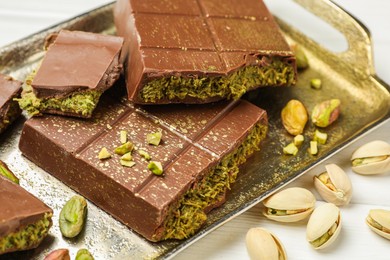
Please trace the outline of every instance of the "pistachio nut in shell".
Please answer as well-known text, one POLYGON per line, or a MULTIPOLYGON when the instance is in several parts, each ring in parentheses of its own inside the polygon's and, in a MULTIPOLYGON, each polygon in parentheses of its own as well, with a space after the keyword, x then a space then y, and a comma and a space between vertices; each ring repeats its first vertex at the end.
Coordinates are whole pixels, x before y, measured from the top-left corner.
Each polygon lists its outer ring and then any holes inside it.
POLYGON ((282 109, 281 114, 282 123, 287 132, 294 136, 298 135, 302 133, 306 124, 308 120, 308 115, 307 111, 305 107, 300 101, 293 99, 286 104, 286 106, 282 109))
POLYGON ((248 230, 246 237, 246 244, 247 250, 251 260, 283 260, 288 259, 284 248, 282 244, 278 238, 270 232, 265 229, 257 227, 258 228, 252 228, 248 230))
POLYGON ((339 117, 340 111, 340 107, 341 101, 338 99, 331 99, 322 102, 318 104, 313 108, 312 112, 311 117, 313 124, 319 127, 326 127, 333 123, 339 117))
POLYGON ((302 220, 306 218, 310 215, 314 208, 316 200, 314 195, 308 190, 303 188, 297 187, 291 187, 283 190, 272 195, 263 201, 263 205, 265 206, 263 213, 267 218, 277 221, 282 222, 294 222, 302 220))
POLYGON ((327 247, 335 241, 340 232, 341 226, 341 218, 340 211, 338 207, 332 203, 325 203, 315 209, 310 217, 307 225, 306 236, 308 242, 312 245, 314 249, 322 249, 327 247))
POLYGON ((370 228, 372 230, 379 235, 385 238, 390 240, 390 212, 389 210, 377 209, 373 209, 371 210, 370 210, 368 215, 366 219, 367 224, 370 228))
POLYGON ((352 170, 357 173, 367 175, 384 173, 390 171, 390 145, 386 142, 380 140, 376 140, 363 145, 357 149, 355 151, 352 155, 351 162, 352 160, 352 170))
POLYGON ((318 192, 325 201, 332 203, 338 206, 346 205, 350 202, 352 195, 352 184, 347 174, 340 167, 335 164, 329 164, 325 166, 326 171, 314 177, 314 184, 318 192))

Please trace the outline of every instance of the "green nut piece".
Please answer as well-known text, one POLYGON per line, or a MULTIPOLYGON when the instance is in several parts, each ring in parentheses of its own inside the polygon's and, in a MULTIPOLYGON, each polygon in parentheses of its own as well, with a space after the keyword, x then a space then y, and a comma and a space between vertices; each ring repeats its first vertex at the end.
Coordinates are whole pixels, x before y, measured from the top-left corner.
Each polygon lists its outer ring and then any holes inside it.
POLYGON ((122 158, 119 159, 126 161, 132 161, 133 159, 133 158, 130 152, 128 153, 127 153, 120 157, 122 158))
POLYGON ((67 249, 58 249, 49 253, 44 259, 45 260, 70 260, 69 250, 67 249))
POLYGON ((90 252, 86 249, 82 249, 78 250, 78 251, 76 255, 75 260, 94 260, 94 258, 90 252))
POLYGON ((340 112, 340 105, 341 103, 339 99, 330 99, 332 100, 327 100, 321 103, 316 105, 313 110, 312 113, 311 117, 313 124, 319 127, 326 127, 333 123, 339 116, 340 112))
POLYGON ((162 137, 162 133, 160 132, 155 132, 153 133, 147 134, 146 140, 148 144, 152 144, 153 145, 158 146, 160 142, 162 137))
POLYGON ((19 184, 19 180, 8 167, 4 162, 0 160, 0 175, 4 176, 5 177, 11 181, 17 184, 19 184))
POLYGON ((294 139, 293 143, 297 146, 301 146, 303 144, 304 140, 304 136, 300 134, 300 135, 295 136, 294 139))
POLYGON ((134 149, 134 147, 133 143, 132 143, 128 141, 128 142, 125 143, 116 148, 115 148, 114 152, 119 155, 123 155, 130 152, 134 149))
POLYGON ((309 67, 309 64, 308 59, 305 53, 299 45, 294 44, 292 47, 292 49, 294 52, 296 59, 296 65, 298 69, 305 69, 309 67))
POLYGON ((75 195, 69 200, 65 204, 60 213, 59 220, 60 231, 64 237, 71 238, 76 237, 80 233, 83 228, 85 221, 87 210, 87 203, 85 199, 81 196, 75 195))
POLYGON ((319 131, 320 130, 315 130, 314 136, 313 137, 313 141, 317 141, 320 144, 326 144, 327 138, 327 134, 319 131))
POLYGON ((322 87, 322 83, 321 79, 315 78, 313 79, 311 79, 310 84, 312 88, 316 89, 320 89, 322 87))
POLYGON ((293 143, 288 144, 286 147, 283 148, 283 153, 287 155, 294 155, 294 156, 298 153, 298 149, 296 145, 293 143))
POLYGON ((139 155, 143 157, 144 159, 148 161, 151 160, 151 156, 144 150, 140 149, 141 150, 138 150, 139 155))
POLYGON ((99 159, 102 160, 106 159, 111 158, 111 155, 109 151, 104 147, 103 147, 99 153, 98 156, 99 159))
POLYGON ((308 114, 306 109, 302 102, 298 100, 292 99, 286 105, 283 109, 282 108, 281 115, 282 123, 287 132, 295 136, 302 133, 308 120, 308 114))
POLYGON ((318 145, 317 141, 310 141, 309 153, 312 155, 317 155, 318 151, 318 145))
POLYGON ((130 161, 121 159, 120 162, 121 165, 127 167, 131 168, 132 167, 136 164, 134 161, 130 161))
POLYGON ((163 168, 161 163, 160 162, 152 161, 148 164, 147 168, 154 174, 157 175, 162 175, 163 173, 163 168))
POLYGON ((127 142, 127 131, 121 130, 120 133, 120 141, 123 145, 124 144, 127 142))

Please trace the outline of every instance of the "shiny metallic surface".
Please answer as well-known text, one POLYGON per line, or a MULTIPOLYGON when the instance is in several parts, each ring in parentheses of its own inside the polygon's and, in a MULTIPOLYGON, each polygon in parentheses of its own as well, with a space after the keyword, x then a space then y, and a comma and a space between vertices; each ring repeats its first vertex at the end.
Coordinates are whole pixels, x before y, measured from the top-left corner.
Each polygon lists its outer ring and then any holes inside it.
MULTIPOLYGON (((40 247, 34 250, 6 255, 6 259, 40 259, 50 251, 59 248, 68 248, 73 258, 79 248, 88 248, 96 259, 130 259, 171 258, 178 252, 224 223, 246 210, 307 171, 314 166, 352 142, 390 117, 390 87, 376 77, 371 55, 371 42, 368 30, 352 17, 330 1, 295 0, 300 4, 329 23, 344 34, 349 44, 349 49, 341 53, 332 53, 279 19, 277 20, 288 40, 301 46, 309 59, 310 67, 300 72, 297 86, 286 88, 263 88, 247 94, 245 98, 267 110, 269 117, 269 134, 262 146, 262 150, 251 157, 241 169, 241 174, 230 192, 226 203, 209 214, 208 222, 195 236, 183 241, 171 241, 156 243, 149 242, 120 223, 91 203, 88 207, 87 225, 77 239, 67 239, 61 236, 58 225, 58 215, 63 205, 75 193, 71 189, 23 157, 18 148, 19 137, 25 118, 20 119, 0 137, 0 157, 20 179, 20 185, 47 203, 54 211, 54 224, 49 235, 40 247), (305 141, 296 156, 283 155, 282 148, 293 140, 283 127, 280 116, 281 109, 293 98, 301 101, 306 107, 309 113, 318 102, 337 97, 341 100, 341 114, 337 121, 321 131, 328 133, 328 142, 324 145, 319 145, 319 155, 310 155, 307 151, 315 129, 314 125, 309 121, 304 131, 305 141), (310 81, 314 78, 321 78, 323 87, 318 90, 310 87, 310 81)), ((42 46, 47 35, 63 28, 115 34, 112 13, 112 5, 108 5, 32 36, 0 49, 0 71, 21 80, 35 67, 44 54, 42 46)))

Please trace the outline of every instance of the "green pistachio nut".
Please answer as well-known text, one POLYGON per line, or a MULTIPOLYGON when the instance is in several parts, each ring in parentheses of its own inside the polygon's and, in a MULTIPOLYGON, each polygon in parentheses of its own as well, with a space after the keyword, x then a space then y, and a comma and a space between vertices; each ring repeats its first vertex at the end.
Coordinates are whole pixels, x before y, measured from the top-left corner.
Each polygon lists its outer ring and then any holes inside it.
POLYGON ((0 175, 4 176, 5 177, 13 182, 17 184, 19 184, 19 180, 8 167, 4 162, 0 160, 0 175))
POLYGON ((163 173, 163 168, 161 163, 160 162, 152 161, 148 164, 147 168, 148 166, 148 168, 153 174, 158 175, 162 175, 163 173))
POLYGON ((313 79, 311 79, 310 84, 312 88, 317 89, 321 89, 322 85, 322 83, 321 79, 315 78, 313 79))
POLYGON ((141 150, 138 150, 139 155, 143 157, 144 159, 148 161, 151 160, 151 156, 144 150, 140 149, 141 150))
POLYGON ((162 136, 162 133, 160 132, 156 132, 148 134, 147 135, 146 140, 148 144, 149 144, 157 146, 160 144, 162 136))
POLYGON ((327 100, 320 103, 315 106, 312 112, 311 118, 314 125, 318 126, 319 127, 326 127, 333 123, 339 117, 340 111, 340 105, 341 103, 339 99, 330 99, 332 100, 327 100))
POLYGON ((296 65, 298 69, 305 69, 309 67, 309 64, 308 59, 305 53, 300 46, 295 44, 295 45, 292 46, 292 48, 294 52, 296 59, 296 65))
POLYGON ((58 249, 49 253, 44 259, 45 260, 70 260, 69 250, 67 249, 58 249))
POLYGON ((110 152, 104 147, 103 147, 99 153, 98 155, 98 159, 102 160, 110 158, 111 156, 110 152))
POLYGON ((293 143, 291 143, 289 144, 283 148, 283 153, 287 155, 294 155, 294 156, 298 153, 298 149, 296 145, 293 143))
POLYGON ((59 220, 60 231, 64 237, 71 238, 76 237, 80 233, 84 226, 87 210, 87 203, 85 199, 81 196, 75 195, 69 200, 65 204, 60 213, 59 220))
POLYGON ((134 148, 134 147, 133 143, 132 143, 128 141, 128 142, 125 143, 114 149, 115 154, 122 155, 127 154, 125 153, 130 153, 134 148))
POLYGON ((90 252, 86 249, 82 249, 78 250, 78 251, 76 255, 75 260, 94 260, 94 258, 90 252))

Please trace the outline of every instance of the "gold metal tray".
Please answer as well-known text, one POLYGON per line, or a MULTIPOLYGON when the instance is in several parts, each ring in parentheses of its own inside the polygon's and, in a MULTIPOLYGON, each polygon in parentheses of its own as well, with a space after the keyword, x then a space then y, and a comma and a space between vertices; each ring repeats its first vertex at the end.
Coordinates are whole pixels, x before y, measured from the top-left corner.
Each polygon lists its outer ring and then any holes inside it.
MULTIPOLYGON (((73 257, 79 248, 87 247, 97 259, 119 259, 170 258, 200 238, 254 205, 269 195, 301 175, 314 166, 355 140, 364 133, 378 126, 390 117, 390 100, 389 87, 375 75, 372 58, 370 36, 368 31, 362 24, 329 0, 295 0, 301 5, 330 24, 345 35, 349 45, 348 51, 336 54, 329 51, 281 20, 277 20, 288 40, 301 46, 309 58, 310 68, 300 73, 297 86, 289 88, 263 88, 249 94, 245 97, 268 111, 269 117, 269 133, 262 150, 251 157, 241 170, 240 176, 228 196, 227 202, 219 208, 212 211, 206 224, 195 236, 183 241, 172 241, 153 243, 147 241, 90 203, 86 228, 78 239, 69 240, 62 237, 58 227, 58 214, 63 204, 74 192, 62 183, 23 157, 18 149, 19 136, 25 118, 21 118, 15 125, 0 137, 0 159, 5 161, 21 180, 20 184, 54 209, 54 225, 48 237, 38 249, 11 254, 0 258, 13 259, 40 259, 50 251, 57 248, 69 248, 73 257), (291 142, 292 137, 287 134, 281 123, 280 112, 284 105, 292 98, 301 100, 310 112, 316 103, 332 98, 340 98, 342 103, 341 115, 337 122, 324 130, 329 135, 327 144, 320 146, 318 156, 312 156, 307 152, 308 142, 304 144, 297 156, 287 156, 282 154, 282 147, 291 142), (321 90, 310 89, 311 78, 322 78, 323 86, 321 90)), ((21 80, 34 68, 44 54, 42 48, 45 35, 63 28, 103 33, 115 33, 112 12, 112 4, 110 4, 38 33, 0 49, 0 71, 21 80)), ((307 141, 312 138, 315 128, 310 122, 304 133, 307 141)))

